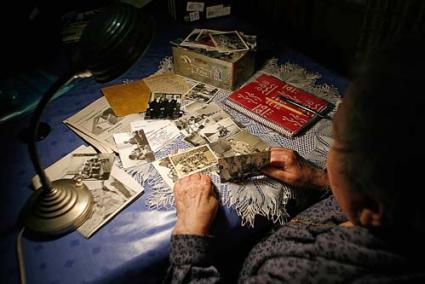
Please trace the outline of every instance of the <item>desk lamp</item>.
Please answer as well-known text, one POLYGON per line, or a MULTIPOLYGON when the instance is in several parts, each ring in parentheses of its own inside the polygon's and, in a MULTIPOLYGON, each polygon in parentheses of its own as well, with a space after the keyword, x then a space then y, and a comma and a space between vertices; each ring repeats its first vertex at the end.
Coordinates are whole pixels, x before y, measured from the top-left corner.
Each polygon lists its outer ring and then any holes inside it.
POLYGON ((93 198, 87 187, 80 181, 71 179, 49 180, 41 165, 36 145, 41 116, 46 106, 58 90, 70 81, 88 73, 94 76, 97 82, 107 82, 124 73, 145 51, 149 45, 153 34, 153 23, 152 19, 133 6, 122 3, 115 3, 110 6, 102 8, 87 25, 82 34, 76 50, 75 64, 71 71, 60 78, 54 84, 41 99, 34 112, 31 123, 31 135, 29 143, 29 150, 31 159, 41 183, 42 187, 33 193, 22 210, 22 218, 26 229, 37 236, 47 236, 51 237, 64 234, 75 229, 91 216, 92 210, 93 198))

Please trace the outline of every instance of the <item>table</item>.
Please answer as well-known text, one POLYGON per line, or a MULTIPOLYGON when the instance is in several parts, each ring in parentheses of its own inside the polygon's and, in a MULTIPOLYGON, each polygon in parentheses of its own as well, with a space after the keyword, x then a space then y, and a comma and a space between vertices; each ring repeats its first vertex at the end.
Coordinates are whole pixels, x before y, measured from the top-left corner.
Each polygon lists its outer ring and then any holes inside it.
MULTIPOLYGON (((114 282, 125 283, 129 282, 158 283, 163 276, 167 267, 170 234, 177 218, 173 208, 167 209, 149 210, 145 204, 148 188, 145 193, 115 217, 91 238, 87 240, 75 231, 58 239, 47 241, 37 241, 24 238, 22 243, 26 266, 27 283, 95 283, 114 282)), ((19 228, 17 224, 20 209, 31 193, 30 182, 34 172, 26 146, 18 137, 22 129, 28 125, 29 117, 25 116, 2 125, 0 130, 2 134, 1 145, 2 153, 1 174, 1 212, 0 217, 1 231, 0 254, 3 258, 0 274, 3 283, 16 283, 18 276, 15 252, 15 241, 19 228)), ((54 100, 48 107, 43 120, 49 123, 52 128, 50 135, 38 145, 43 165, 48 166, 85 142, 65 126, 61 121, 77 112, 89 103, 101 96, 100 89, 104 85, 97 83, 92 79, 85 79, 80 81, 66 94, 54 100)), ((109 84, 146 77, 156 71, 161 59, 171 55, 170 40, 186 35, 195 27, 208 27, 213 28, 233 27, 244 30, 243 24, 234 17, 222 18, 199 24, 178 24, 169 19, 165 12, 152 10, 157 21, 157 30, 152 44, 144 57, 124 75, 109 84)), ((254 228, 241 227, 239 218, 232 208, 220 208, 213 230, 224 253, 230 249, 234 252, 252 244, 260 234, 269 228, 271 222, 258 218, 254 228)), ((281 62, 291 61, 322 75, 322 81, 332 84, 342 92, 346 89, 346 80, 334 74, 308 58, 288 48, 275 51, 281 62)), ((228 257, 229 268, 235 258, 228 257)))

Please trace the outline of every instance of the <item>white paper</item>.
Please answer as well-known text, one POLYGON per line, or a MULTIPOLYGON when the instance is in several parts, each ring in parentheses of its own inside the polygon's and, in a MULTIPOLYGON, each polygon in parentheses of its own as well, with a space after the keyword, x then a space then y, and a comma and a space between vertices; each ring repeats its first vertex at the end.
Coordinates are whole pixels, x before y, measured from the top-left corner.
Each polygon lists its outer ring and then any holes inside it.
POLYGON ((180 132, 173 122, 169 120, 157 120, 159 121, 152 120, 152 122, 142 121, 136 121, 131 124, 131 130, 134 131, 140 130, 144 130, 145 133, 150 145, 152 150, 156 152, 180 136, 180 132))
MULTIPOLYGON (((94 199, 93 210, 92 216, 88 219, 77 229, 84 237, 88 238, 92 235, 130 203, 136 199, 143 191, 143 187, 134 178, 118 167, 119 160, 117 157, 114 163, 108 180, 82 181, 88 188, 94 199)), ((67 155, 50 166, 45 170, 47 177, 52 181, 63 178, 75 178, 70 173, 69 169, 72 163, 71 159, 73 154, 92 154, 96 153, 95 149, 89 146, 82 145, 67 155)), ((41 187, 38 176, 34 176, 32 180, 34 188, 37 189, 41 187)))
MULTIPOLYGON (((89 146, 81 145, 73 151, 54 163, 44 170, 48 178, 52 181, 60 179, 65 177, 67 173, 67 168, 71 161, 72 154, 77 153, 92 154, 97 153, 95 149, 89 146)), ((38 174, 32 178, 32 185, 35 190, 39 189, 41 186, 40 180, 38 174)))
POLYGON ((188 1, 186 7, 186 11, 191 12, 203 12, 205 5, 205 3, 203 2, 198 2, 188 1))
POLYGON ((143 187, 128 174, 117 166, 118 161, 113 167, 110 178, 109 180, 102 182, 85 182, 93 196, 94 202, 93 214, 77 229, 84 237, 89 238, 98 230, 115 216, 129 204, 139 197, 143 191, 143 187))
POLYGON ((152 163, 155 168, 169 187, 173 189, 175 181, 177 181, 178 177, 177 178, 177 173, 169 157, 166 157, 160 160, 157 160, 152 163))
POLYGON ((200 15, 199 12, 195 11, 197 12, 190 12, 189 15, 190 22, 196 21, 200 19, 200 15))
POLYGON ((121 133, 117 133, 113 135, 118 149, 118 152, 124 168, 128 168, 137 166, 152 162, 156 159, 155 158, 146 136, 142 130, 138 130, 140 131, 121 133))
POLYGON ((231 13, 231 6, 225 6, 222 4, 220 5, 208 6, 206 9, 206 18, 208 19, 223 16, 230 15, 231 13))
POLYGON ((74 115, 64 121, 65 124, 69 125, 97 141, 102 145, 106 145, 117 153, 117 149, 113 139, 113 134, 115 133, 130 132, 130 122, 136 120, 143 118, 143 116, 139 114, 131 114, 124 117, 118 117, 114 115, 112 110, 105 97, 101 97, 74 115))

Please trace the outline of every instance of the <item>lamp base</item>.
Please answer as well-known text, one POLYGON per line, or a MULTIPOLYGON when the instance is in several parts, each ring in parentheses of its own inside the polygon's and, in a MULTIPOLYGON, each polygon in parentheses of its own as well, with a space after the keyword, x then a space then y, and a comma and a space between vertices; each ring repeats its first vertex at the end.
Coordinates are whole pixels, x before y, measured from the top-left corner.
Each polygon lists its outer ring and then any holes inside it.
POLYGON ((91 215, 93 207, 93 198, 87 187, 81 182, 70 179, 61 179, 52 182, 53 190, 40 189, 34 192, 28 201, 24 209, 24 221, 26 230, 41 236, 54 236, 61 235, 76 229, 79 226, 91 215))

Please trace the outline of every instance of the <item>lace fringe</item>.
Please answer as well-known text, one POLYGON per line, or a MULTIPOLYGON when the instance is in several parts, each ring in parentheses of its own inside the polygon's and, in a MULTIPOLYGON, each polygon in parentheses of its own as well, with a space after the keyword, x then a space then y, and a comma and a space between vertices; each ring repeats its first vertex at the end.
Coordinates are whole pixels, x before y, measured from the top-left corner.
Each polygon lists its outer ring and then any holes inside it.
MULTIPOLYGON (((229 183, 221 184, 217 175, 211 174, 213 181, 219 189, 219 198, 222 205, 234 208, 241 219, 241 226, 254 227, 255 216, 261 215, 275 223, 284 223, 287 219, 288 215, 286 209, 286 205, 291 195, 291 190, 287 187, 278 182, 268 178, 251 181, 241 185, 229 183)), ((273 58, 268 61, 260 71, 271 74, 308 92, 313 93, 330 101, 337 104, 339 97, 337 89, 331 85, 325 84, 317 84, 317 80, 321 77, 319 74, 307 72, 303 67, 290 63, 279 65, 277 59, 273 58)), ((174 198, 172 189, 165 183, 153 167, 148 170, 152 173, 137 176, 143 176, 143 181, 147 195, 146 204, 150 209, 170 208, 174 208, 174 198)), ((322 119, 313 129, 314 133, 311 138, 304 138, 310 143, 314 143, 313 150, 306 153, 306 158, 323 167, 325 164, 327 151, 332 140, 330 131, 331 123, 322 119)), ((159 73, 174 71, 172 57, 166 57, 161 61, 158 72, 159 73)), ((295 148, 289 142, 280 144, 284 146, 295 148)), ((274 137, 268 137, 266 141, 276 142, 274 137)), ((261 132, 261 126, 256 130, 261 132)))

